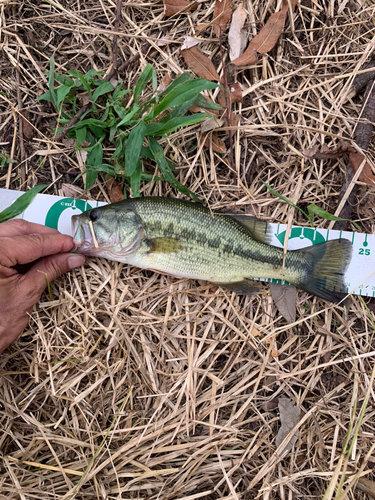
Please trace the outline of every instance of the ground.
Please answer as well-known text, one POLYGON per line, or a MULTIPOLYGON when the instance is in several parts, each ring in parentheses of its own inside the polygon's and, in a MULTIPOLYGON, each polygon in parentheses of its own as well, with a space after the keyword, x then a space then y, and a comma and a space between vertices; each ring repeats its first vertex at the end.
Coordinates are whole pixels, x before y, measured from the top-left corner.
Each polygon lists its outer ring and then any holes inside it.
MULTIPOLYGON (((33 311, 27 331, 0 358, 0 499, 62 499, 254 499, 371 498, 360 476, 373 481, 375 396, 372 385, 375 346, 373 300, 353 296, 347 310, 298 291, 296 321, 290 325, 278 312, 267 289, 257 296, 242 297, 204 283, 174 278, 95 258, 84 267, 57 280, 33 311), (289 454, 280 458, 275 441, 280 424, 278 400, 288 396, 301 410, 298 436, 289 454)), ((334 215, 338 206, 340 189, 345 179, 346 159, 314 160, 303 157, 303 151, 314 146, 336 147, 341 139, 351 140, 363 103, 363 93, 352 96, 353 79, 369 60, 374 46, 373 0, 344 1, 302 0, 288 16, 278 44, 251 67, 235 67, 231 74, 242 90, 243 103, 234 105, 240 120, 233 136, 233 159, 202 147, 200 123, 160 141, 176 167, 178 179, 214 210, 254 213, 267 221, 311 226, 303 214, 267 190, 262 181, 303 209, 312 202, 334 215)), ((117 3, 104 0, 31 1, 1 0, 0 140, 3 157, 15 160, 0 169, 0 187, 24 190, 38 184, 48 184, 47 194, 65 195, 68 183, 84 189, 83 179, 74 180, 84 169, 69 138, 53 143, 58 116, 51 104, 35 100, 48 89, 46 75, 52 55, 60 74, 69 69, 110 71, 117 3), (19 109, 35 128, 31 129, 19 119, 19 109)), ((159 80, 168 72, 172 79, 188 69, 179 51, 186 35, 198 34, 201 49, 214 63, 221 77, 223 64, 229 64, 227 29, 219 39, 212 30, 214 0, 202 1, 194 11, 166 19, 162 1, 123 1, 117 34, 118 58, 127 61, 138 53, 142 54, 120 74, 126 88, 133 88, 142 69, 151 62, 159 80), (141 50, 146 42, 168 32, 170 42, 150 54, 141 50)), ((357 181, 358 191, 351 217, 362 232, 374 232, 374 189, 357 181)), ((280 9, 281 1, 244 1, 248 39, 257 34, 272 13, 280 9)), ((162 180, 141 183, 141 195, 183 196, 162 180)), ((104 175, 81 197, 109 201, 104 175)), ((219 134, 229 151, 230 143, 225 124, 219 134)), ((333 223, 315 216, 317 227, 331 228, 333 223)), ((104 147, 104 159, 109 164, 113 149, 104 147)), ((368 159, 374 159, 374 144, 369 144, 368 159)), ((156 166, 149 163, 143 167, 156 174, 156 166)))

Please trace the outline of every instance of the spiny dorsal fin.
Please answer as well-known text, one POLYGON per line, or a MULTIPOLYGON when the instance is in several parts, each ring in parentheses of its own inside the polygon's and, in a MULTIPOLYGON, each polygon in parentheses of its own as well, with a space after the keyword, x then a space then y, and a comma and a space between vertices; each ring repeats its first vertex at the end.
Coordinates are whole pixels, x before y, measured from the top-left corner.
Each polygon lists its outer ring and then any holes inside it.
POLYGON ((175 239, 171 238, 167 238, 159 237, 161 238, 156 238, 148 240, 147 239, 147 243, 150 249, 147 253, 155 253, 153 252, 162 253, 172 253, 182 248, 183 244, 179 241, 175 239))
POLYGON ((221 287, 242 295, 253 295, 258 293, 262 290, 262 286, 259 282, 255 282, 247 279, 243 279, 245 280, 237 282, 221 283, 214 283, 217 285, 221 286, 221 287))
POLYGON ((257 218, 253 216, 249 216, 229 213, 224 214, 230 217, 247 229, 256 240, 263 243, 270 244, 272 237, 272 231, 271 227, 268 223, 257 218))

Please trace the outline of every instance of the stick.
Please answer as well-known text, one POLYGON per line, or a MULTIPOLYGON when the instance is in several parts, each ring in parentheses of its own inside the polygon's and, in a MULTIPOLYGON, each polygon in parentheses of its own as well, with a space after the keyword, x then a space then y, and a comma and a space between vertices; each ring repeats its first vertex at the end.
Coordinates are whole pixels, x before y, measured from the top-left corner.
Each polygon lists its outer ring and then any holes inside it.
MULTIPOLYGON (((26 178, 26 166, 24 162, 26 156, 24 143, 23 136, 23 120, 21 114, 19 114, 19 136, 21 155, 21 163, 22 161, 21 169, 21 181, 24 185, 26 178)), ((23 107, 22 102, 21 92, 20 85, 20 74, 19 65, 17 64, 16 72, 17 86, 17 95, 18 107, 20 113, 23 107)))
POLYGON ((118 62, 117 54, 118 38, 117 34, 119 30, 119 25, 121 13, 122 5, 122 0, 117 0, 117 5, 115 23, 115 33, 113 37, 113 52, 112 56, 113 60, 112 71, 113 69, 116 73, 117 67, 117 60, 118 62))
MULTIPOLYGON (((228 89, 226 73, 226 66, 224 62, 223 52, 221 38, 222 30, 220 26, 219 42, 220 48, 220 53, 223 70, 224 97, 225 98, 226 116, 227 126, 229 127, 231 126, 230 121, 231 106, 231 102, 228 103, 228 96, 227 89, 228 89)), ((232 138, 232 132, 233 131, 229 130, 229 138, 230 160, 231 166, 233 170, 235 178, 235 184, 237 181, 237 176, 234 159, 233 143, 232 138)))

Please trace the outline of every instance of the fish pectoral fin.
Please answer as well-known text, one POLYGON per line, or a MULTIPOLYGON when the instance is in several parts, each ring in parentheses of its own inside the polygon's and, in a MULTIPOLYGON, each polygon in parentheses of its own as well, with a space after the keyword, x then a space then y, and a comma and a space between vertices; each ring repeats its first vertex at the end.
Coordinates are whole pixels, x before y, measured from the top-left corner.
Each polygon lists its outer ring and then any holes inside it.
POLYGON ((259 293, 262 289, 259 283, 246 279, 237 282, 221 283, 214 283, 217 285, 234 292, 238 294, 247 295, 253 295, 259 293))
POLYGON ((250 232, 251 236, 258 241, 264 243, 269 244, 272 238, 272 230, 270 225, 266 222, 253 216, 239 215, 238 214, 226 213, 225 215, 229 216, 241 225, 250 232))
POLYGON ((180 250, 183 246, 182 242, 172 238, 168 238, 160 237, 161 238, 148 239, 146 240, 147 246, 148 244, 149 249, 148 253, 172 253, 180 250))

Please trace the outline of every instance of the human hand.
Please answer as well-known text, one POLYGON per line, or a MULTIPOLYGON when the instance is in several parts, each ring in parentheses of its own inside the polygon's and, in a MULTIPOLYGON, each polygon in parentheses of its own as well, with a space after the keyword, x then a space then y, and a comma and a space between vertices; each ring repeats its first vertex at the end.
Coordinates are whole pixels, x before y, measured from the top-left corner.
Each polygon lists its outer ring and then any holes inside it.
POLYGON ((28 314, 39 300, 47 284, 46 278, 50 282, 70 270, 83 264, 85 260, 84 255, 67 253, 73 248, 72 237, 60 234, 57 230, 22 220, 16 219, 0 224, 0 353, 10 345, 23 331, 27 325, 29 318, 28 314), (20 274, 14 266, 24 265, 33 263, 28 271, 24 274, 20 274))

